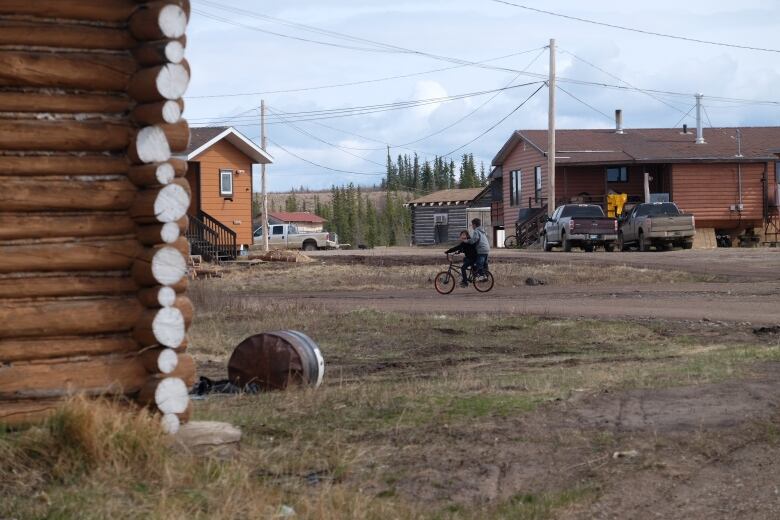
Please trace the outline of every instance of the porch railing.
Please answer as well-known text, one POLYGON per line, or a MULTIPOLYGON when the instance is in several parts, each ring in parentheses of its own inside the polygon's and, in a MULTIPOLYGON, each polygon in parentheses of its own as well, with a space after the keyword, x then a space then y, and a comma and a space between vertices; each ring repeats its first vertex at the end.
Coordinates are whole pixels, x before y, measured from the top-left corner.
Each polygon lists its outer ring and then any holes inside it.
POLYGON ((189 215, 189 225, 186 235, 190 242, 193 254, 199 254, 209 261, 219 262, 233 260, 237 258, 237 236, 235 232, 207 213, 200 211, 197 217, 189 215))

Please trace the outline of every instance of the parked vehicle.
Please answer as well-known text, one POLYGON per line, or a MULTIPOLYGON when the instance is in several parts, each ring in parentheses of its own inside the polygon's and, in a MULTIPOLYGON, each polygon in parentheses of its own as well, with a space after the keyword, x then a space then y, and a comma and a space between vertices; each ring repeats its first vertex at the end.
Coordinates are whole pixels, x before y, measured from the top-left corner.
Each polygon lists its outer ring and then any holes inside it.
POLYGON ((634 244, 641 251, 647 251, 652 245, 658 249, 664 247, 675 246, 687 249, 692 249, 695 232, 695 220, 693 215, 681 213, 676 204, 669 202, 639 204, 619 218, 618 246, 621 251, 634 244))
POLYGON ((588 252, 592 252, 596 246, 603 246, 608 253, 614 250, 617 240, 617 221, 613 218, 606 217, 601 207, 597 205, 585 204, 567 204, 557 208, 551 217, 547 220, 542 237, 542 246, 545 251, 551 251, 554 246, 559 245, 568 253, 572 247, 579 247, 588 252))
MULTIPOLYGON (((320 249, 335 249, 339 247, 338 242, 330 239, 329 233, 325 232, 309 232, 301 233, 294 224, 274 224, 269 226, 269 247, 273 249, 301 249, 305 251, 314 251, 320 249)), ((258 245, 263 243, 262 227, 258 227, 254 232, 253 243, 258 245)))

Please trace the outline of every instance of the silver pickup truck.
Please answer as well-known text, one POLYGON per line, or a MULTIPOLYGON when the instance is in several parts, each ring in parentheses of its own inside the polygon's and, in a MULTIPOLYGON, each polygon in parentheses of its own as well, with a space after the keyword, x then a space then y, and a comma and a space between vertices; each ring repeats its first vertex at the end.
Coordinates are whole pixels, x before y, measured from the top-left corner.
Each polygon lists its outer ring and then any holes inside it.
MULTIPOLYGON (((300 232, 294 224, 273 224, 269 226, 269 247, 272 249, 301 249, 305 251, 314 251, 320 249, 337 249, 339 246, 337 242, 330 239, 329 233, 325 232, 300 232)), ((262 234, 262 227, 255 229, 253 242, 255 246, 261 245, 263 241, 262 234)))
POLYGON ((695 232, 695 223, 694 216, 690 214, 683 214, 674 203, 668 202, 639 204, 628 212, 623 214, 619 220, 618 244, 619 250, 626 250, 629 246, 634 245, 641 251, 648 251, 652 245, 658 249, 665 246, 675 246, 687 249, 692 249, 695 232))

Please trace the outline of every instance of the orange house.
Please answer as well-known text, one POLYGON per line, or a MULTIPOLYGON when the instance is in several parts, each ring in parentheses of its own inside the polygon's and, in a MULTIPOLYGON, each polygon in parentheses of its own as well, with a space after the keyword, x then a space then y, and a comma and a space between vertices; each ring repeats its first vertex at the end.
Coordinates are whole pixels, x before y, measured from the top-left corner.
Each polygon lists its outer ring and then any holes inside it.
POLYGON ((239 252, 252 244, 253 229, 252 222, 252 198, 253 192, 252 167, 256 164, 271 164, 272 157, 240 132, 231 127, 204 127, 192 129, 190 146, 186 153, 188 168, 186 176, 192 189, 192 201, 189 212, 189 226, 187 234, 194 254, 199 254, 210 260, 217 261, 235 259, 239 252))

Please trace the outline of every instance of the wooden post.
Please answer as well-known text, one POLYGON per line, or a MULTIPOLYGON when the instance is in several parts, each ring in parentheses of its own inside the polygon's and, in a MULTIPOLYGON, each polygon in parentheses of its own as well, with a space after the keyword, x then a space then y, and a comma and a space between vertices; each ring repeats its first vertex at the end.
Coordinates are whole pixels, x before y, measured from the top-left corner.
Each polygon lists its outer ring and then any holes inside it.
MULTIPOLYGON (((266 172, 266 163, 261 163, 261 179, 262 201, 262 224, 263 246, 263 251, 268 252, 269 250, 269 236, 268 213, 267 183, 266 172)), ((266 141, 265 116, 265 104, 264 100, 261 100, 261 147, 265 152, 267 144, 266 141)))
POLYGON ((555 112, 556 90, 556 44, 555 39, 551 39, 549 45, 549 50, 550 56, 548 88, 549 92, 548 117, 548 148, 547 152, 548 158, 548 184, 549 188, 548 199, 548 216, 551 216, 555 210, 556 200, 556 188, 555 184, 556 166, 556 131, 555 112))

